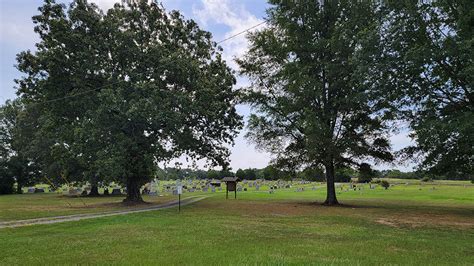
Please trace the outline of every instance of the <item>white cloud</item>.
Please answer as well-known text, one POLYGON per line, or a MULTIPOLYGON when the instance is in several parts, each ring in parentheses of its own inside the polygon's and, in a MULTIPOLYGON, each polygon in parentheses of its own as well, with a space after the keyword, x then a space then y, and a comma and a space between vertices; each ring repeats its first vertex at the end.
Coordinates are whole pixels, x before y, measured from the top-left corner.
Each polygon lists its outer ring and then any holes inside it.
MULTIPOLYGON (((259 18, 252 14, 242 5, 237 2, 230 2, 227 0, 202 0, 202 7, 193 6, 193 13, 201 24, 206 28, 211 23, 224 25, 230 28, 218 41, 228 38, 258 24, 263 22, 263 19, 259 18)), ((224 58, 232 68, 237 69, 237 65, 234 61, 234 58, 242 56, 248 48, 248 42, 246 38, 246 34, 241 34, 220 44, 224 49, 224 58)))
POLYGON ((91 2, 95 3, 98 6, 104 11, 106 12, 108 9, 112 8, 115 3, 120 2, 122 1, 118 0, 92 0, 91 2))

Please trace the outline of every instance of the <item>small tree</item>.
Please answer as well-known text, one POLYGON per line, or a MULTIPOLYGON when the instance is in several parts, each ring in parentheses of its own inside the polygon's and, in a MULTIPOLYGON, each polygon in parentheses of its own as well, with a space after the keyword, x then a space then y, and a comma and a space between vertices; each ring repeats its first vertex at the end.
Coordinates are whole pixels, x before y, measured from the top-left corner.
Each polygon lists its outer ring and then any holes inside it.
POLYGON ((390 186, 389 182, 385 180, 382 180, 380 183, 380 184, 383 188, 388 189, 390 186))

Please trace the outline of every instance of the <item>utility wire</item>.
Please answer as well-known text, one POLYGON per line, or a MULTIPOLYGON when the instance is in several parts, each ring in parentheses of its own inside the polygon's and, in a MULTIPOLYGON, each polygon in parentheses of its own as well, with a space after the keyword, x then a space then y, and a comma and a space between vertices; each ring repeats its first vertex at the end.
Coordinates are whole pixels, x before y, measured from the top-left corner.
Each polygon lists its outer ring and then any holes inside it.
POLYGON ((217 44, 219 44, 226 41, 238 36, 249 31, 250 30, 255 28, 261 25, 266 23, 266 21, 264 21, 260 23, 244 30, 231 36, 216 43, 217 44))

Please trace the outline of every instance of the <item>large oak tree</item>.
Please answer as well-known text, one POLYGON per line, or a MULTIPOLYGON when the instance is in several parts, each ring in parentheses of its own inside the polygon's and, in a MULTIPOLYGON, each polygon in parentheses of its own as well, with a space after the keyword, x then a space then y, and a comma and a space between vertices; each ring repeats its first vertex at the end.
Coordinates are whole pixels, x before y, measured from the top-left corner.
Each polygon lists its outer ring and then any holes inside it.
POLYGON ((32 103, 42 106, 43 116, 49 122, 43 128, 48 132, 57 132, 57 145, 64 147, 74 158, 86 165, 86 170, 91 176, 123 183, 127 188, 127 201, 142 201, 139 188, 154 176, 156 164, 186 154, 191 157, 208 159, 212 164, 226 166, 228 153, 225 144, 231 144, 241 123, 234 107, 236 94, 233 90, 235 79, 232 72, 222 59, 220 49, 211 39, 211 34, 200 29, 194 21, 185 19, 177 12, 167 13, 157 2, 139 1, 129 4, 117 4, 105 14, 94 5, 84 0, 74 1, 69 7, 47 0, 40 10, 41 14, 34 17, 35 29, 41 39, 35 52, 25 52, 18 55, 19 69, 26 74, 18 83, 21 96, 32 103))

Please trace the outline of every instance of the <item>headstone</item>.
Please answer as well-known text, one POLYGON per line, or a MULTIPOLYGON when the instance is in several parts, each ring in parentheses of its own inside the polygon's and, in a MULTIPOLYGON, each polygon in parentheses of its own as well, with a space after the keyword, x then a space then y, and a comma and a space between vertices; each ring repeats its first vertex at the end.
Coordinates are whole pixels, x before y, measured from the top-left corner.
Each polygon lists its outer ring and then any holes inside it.
POLYGON ((68 192, 69 194, 70 195, 75 196, 80 194, 81 193, 81 189, 77 188, 70 188, 68 192))
POLYGON ((259 192, 260 187, 258 184, 255 188, 257 192, 258 190, 259 192))
POLYGON ((216 189, 213 185, 211 189, 212 192, 216 192, 216 189))
POLYGON ((28 193, 35 193, 35 188, 34 187, 30 187, 29 189, 28 187, 28 193))

